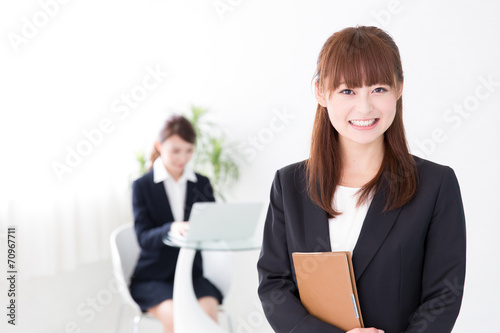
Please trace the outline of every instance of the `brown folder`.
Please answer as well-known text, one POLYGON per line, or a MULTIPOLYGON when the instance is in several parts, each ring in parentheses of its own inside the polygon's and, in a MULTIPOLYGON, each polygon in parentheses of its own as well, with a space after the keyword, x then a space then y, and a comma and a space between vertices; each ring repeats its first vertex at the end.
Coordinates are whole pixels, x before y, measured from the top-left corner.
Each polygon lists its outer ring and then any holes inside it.
POLYGON ((293 261, 301 302, 310 314, 345 331, 348 331, 355 328, 364 328, 363 324, 356 287, 350 251, 338 252, 316 252, 310 253, 296 252, 292 253, 293 261))

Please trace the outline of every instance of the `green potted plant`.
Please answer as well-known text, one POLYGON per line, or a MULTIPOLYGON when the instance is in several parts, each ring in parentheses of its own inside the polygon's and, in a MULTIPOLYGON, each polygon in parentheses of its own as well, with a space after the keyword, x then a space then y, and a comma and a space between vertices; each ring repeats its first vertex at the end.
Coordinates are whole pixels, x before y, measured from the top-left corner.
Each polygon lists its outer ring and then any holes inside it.
POLYGON ((239 168, 238 163, 239 155, 235 146, 228 141, 220 127, 213 123, 206 120, 206 116, 209 110, 200 107, 192 106, 189 114, 184 115, 192 124, 196 133, 195 154, 193 162, 193 166, 195 170, 209 177, 213 187, 215 195, 223 201, 226 201, 223 193, 224 189, 231 187, 239 178, 239 168))

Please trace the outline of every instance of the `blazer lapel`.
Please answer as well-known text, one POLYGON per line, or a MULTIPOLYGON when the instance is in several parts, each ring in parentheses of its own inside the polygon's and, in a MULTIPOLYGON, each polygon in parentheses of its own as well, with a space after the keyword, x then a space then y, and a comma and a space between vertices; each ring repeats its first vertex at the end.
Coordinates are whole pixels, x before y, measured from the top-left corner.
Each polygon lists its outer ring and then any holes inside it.
POLYGON ((311 252, 331 252, 331 245, 329 231, 329 225, 327 213, 321 208, 316 205, 310 200, 308 196, 304 197, 303 213, 304 215, 302 219, 304 222, 304 232, 307 250, 311 252))
POLYGON ((400 212, 401 208, 390 211, 384 213, 382 212, 385 205, 385 198, 384 193, 386 189, 385 182, 382 187, 375 195, 370 206, 365 219, 357 242, 353 252, 353 262, 355 277, 357 282, 375 255, 387 236, 391 229, 400 212))

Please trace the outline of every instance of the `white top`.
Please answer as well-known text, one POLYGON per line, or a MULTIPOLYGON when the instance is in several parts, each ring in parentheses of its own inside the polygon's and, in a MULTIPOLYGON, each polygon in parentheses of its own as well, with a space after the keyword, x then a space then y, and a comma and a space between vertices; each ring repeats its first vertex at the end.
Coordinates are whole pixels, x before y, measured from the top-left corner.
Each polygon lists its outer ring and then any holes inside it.
POLYGON ((329 232, 332 251, 350 251, 352 253, 360 234, 361 229, 369 207, 371 202, 371 198, 360 206, 356 208, 358 197, 357 192, 361 189, 341 186, 337 186, 332 205, 332 207, 342 214, 334 218, 329 218, 329 232))
POLYGON ((184 221, 184 214, 186 197, 187 183, 188 180, 192 182, 197 182, 197 178, 195 174, 192 170, 185 167, 182 175, 177 181, 168 173, 160 157, 155 160, 153 167, 154 182, 157 183, 163 182, 172 213, 175 221, 184 221))

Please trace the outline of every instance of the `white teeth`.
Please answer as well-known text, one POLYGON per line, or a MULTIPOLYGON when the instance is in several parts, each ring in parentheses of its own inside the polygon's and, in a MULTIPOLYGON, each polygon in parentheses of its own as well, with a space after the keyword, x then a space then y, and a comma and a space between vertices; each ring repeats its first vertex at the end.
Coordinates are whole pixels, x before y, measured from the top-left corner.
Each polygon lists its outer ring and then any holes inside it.
POLYGON ((375 123, 376 119, 373 119, 369 120, 350 120, 349 122, 354 125, 356 126, 363 127, 367 127, 373 125, 375 123))

